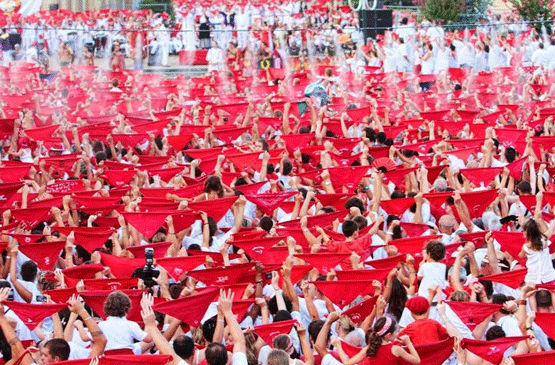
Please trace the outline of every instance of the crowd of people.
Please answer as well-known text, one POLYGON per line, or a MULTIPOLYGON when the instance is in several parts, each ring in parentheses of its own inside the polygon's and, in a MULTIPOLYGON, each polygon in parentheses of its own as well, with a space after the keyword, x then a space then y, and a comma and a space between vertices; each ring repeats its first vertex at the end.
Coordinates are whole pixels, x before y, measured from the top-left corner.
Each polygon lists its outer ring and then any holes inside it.
MULTIPOLYGON (((31 18, 9 18, 0 40, 20 25, 23 53, 59 52, 60 70, 51 70, 37 58, 16 61, 13 51, 0 42, 6 66, 0 68, 3 85, 0 95, 0 198, 2 209, 0 252, 0 361, 7 364, 96 364, 253 365, 456 364, 463 365, 551 363, 555 358, 553 235, 555 231, 555 113, 552 54, 549 36, 511 16, 490 14, 470 31, 448 31, 439 25, 402 17, 394 29, 364 44, 355 13, 326 4, 305 6, 293 1, 272 6, 261 4, 193 4, 175 2, 179 20, 204 26, 196 32, 177 32, 181 48, 210 48, 210 72, 201 77, 169 77, 130 69, 125 61, 137 53, 135 45, 166 33, 166 17, 148 12, 43 13, 31 18), (93 29, 111 34, 96 45, 111 55, 108 69, 94 63, 96 48, 88 51, 86 38, 93 29), (228 55, 215 57, 213 49, 226 49, 228 55)), ((160 48, 169 53, 167 39, 160 48)))

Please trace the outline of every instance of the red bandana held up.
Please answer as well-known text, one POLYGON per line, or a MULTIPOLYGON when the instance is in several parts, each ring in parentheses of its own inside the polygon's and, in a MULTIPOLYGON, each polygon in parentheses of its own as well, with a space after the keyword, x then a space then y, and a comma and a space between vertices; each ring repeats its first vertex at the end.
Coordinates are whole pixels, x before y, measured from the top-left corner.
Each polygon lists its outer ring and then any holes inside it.
POLYGON ((133 227, 147 238, 149 239, 153 237, 161 226, 165 223, 165 219, 170 214, 167 212, 124 212, 123 215, 127 223, 131 224, 133 227))
POLYGON ((295 258, 296 257, 307 262, 312 265, 319 270, 321 274, 325 275, 332 269, 333 269, 338 265, 344 260, 348 258, 351 255, 347 253, 316 253, 314 254, 295 254, 295 258))
POLYGON ((4 301, 1 303, 14 311, 23 322, 31 331, 34 330, 37 325, 47 317, 64 309, 67 308, 67 304, 40 304, 24 303, 12 301, 4 301))
POLYGON ((168 274, 175 280, 179 280, 184 274, 202 265, 205 261, 205 257, 200 255, 198 256, 170 257, 158 258, 156 260, 156 264, 160 265, 167 270, 168 274))
POLYGON ((269 346, 273 347, 273 339, 281 334, 289 334, 297 321, 294 319, 291 320, 283 321, 266 324, 254 326, 254 332, 264 340, 269 346))
POLYGON ((245 195, 246 199, 257 205, 260 210, 265 214, 269 216, 272 216, 275 209, 284 201, 297 194, 297 191, 291 191, 289 192, 268 193, 258 194, 253 194, 245 195))
POLYGON ((231 197, 222 198, 218 199, 204 200, 193 202, 188 203, 188 208, 196 212, 204 211, 217 222, 221 220, 233 205, 238 198, 236 195, 231 197))
POLYGON ((473 353, 481 358, 494 364, 498 364, 503 360, 504 352, 513 345, 521 341, 529 338, 529 336, 516 336, 514 337, 505 337, 489 341, 485 340, 463 339, 461 343, 461 347, 473 353))
POLYGON ((334 281, 315 281, 310 283, 315 285, 319 291, 323 293, 326 297, 339 306, 344 306, 349 304, 360 295, 361 296, 367 295, 373 290, 372 281, 360 280, 338 280, 334 281))
POLYGON ((555 350, 551 351, 547 351, 537 352, 511 356, 515 363, 515 365, 527 365, 550 364, 555 364, 555 350))
POLYGON ((523 281, 527 273, 527 268, 515 270, 512 271, 504 272, 481 277, 480 276, 479 281, 487 281, 487 280, 495 282, 504 284, 514 289, 518 288, 523 281))
POLYGON ((378 296, 374 296, 349 308, 343 311, 341 315, 346 315, 356 324, 362 323, 367 316, 371 314, 378 298, 378 296))
POLYGON ((28 257, 32 260, 37 263, 38 267, 43 271, 51 271, 54 269, 58 257, 65 246, 66 242, 64 241, 51 241, 53 242, 48 242, 24 244, 19 244, 19 250, 28 257))
POLYGON ((199 327, 200 322, 209 306, 216 298, 219 292, 219 288, 208 288, 197 294, 191 295, 186 297, 157 304, 153 306, 153 310, 159 312, 166 314, 179 319, 192 327, 199 327))
POLYGON ((495 313, 499 311, 503 306, 499 304, 483 303, 469 302, 465 302, 449 301, 447 303, 456 315, 460 318, 462 322, 466 325, 472 330, 477 325, 483 322, 486 318, 495 313))

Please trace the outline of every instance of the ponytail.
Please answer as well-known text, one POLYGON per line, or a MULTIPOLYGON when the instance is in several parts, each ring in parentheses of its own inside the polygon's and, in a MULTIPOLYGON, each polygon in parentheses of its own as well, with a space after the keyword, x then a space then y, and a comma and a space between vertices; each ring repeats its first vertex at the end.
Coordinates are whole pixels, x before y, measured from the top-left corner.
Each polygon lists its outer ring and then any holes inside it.
POLYGON ((396 327, 396 321, 388 317, 380 317, 376 322, 373 328, 369 333, 367 339, 367 347, 368 345, 367 354, 368 357, 375 357, 381 345, 383 340, 386 335, 395 331, 396 327))

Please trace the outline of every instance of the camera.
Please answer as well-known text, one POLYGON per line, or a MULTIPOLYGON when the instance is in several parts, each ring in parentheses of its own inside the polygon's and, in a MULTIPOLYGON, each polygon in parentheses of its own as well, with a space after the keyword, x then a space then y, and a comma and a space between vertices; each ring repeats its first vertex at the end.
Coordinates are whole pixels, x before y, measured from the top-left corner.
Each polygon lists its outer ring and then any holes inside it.
POLYGON ((36 298, 36 302, 39 303, 45 303, 47 300, 46 296, 42 295, 37 295, 36 298))
POLYGON ((268 280, 271 280, 272 278, 272 272, 269 272, 265 274, 265 278, 268 280))
POLYGON ((7 300, 10 301, 14 301, 15 297, 14 294, 14 290, 15 289, 11 288, 9 293, 8 296, 7 300))
POLYGON ((152 279, 159 277, 160 271, 154 269, 154 250, 151 248, 145 248, 145 259, 146 263, 143 269, 142 274, 141 280, 142 279, 146 287, 152 287, 156 285, 156 282, 152 279))

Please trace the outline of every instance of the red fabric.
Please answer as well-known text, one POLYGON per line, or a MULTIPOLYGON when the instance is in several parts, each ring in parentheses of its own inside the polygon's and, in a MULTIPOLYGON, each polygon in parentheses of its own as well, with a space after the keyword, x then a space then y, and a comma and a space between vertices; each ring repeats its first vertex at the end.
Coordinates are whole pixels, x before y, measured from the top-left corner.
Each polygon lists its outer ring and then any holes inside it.
POLYGON ((492 231, 492 235, 494 239, 498 241, 502 249, 510 253, 512 257, 518 260, 518 255, 522 249, 522 246, 525 244, 526 240, 522 232, 512 232, 496 231, 492 231))
POLYGON ((236 195, 231 197, 222 198, 218 199, 204 200, 193 202, 188 202, 188 208, 196 212, 204 211, 217 222, 219 222, 229 210, 233 205, 238 198, 236 195))
POLYGON ((1 303, 14 311, 23 322, 31 331, 43 320, 47 317, 64 309, 67 308, 67 304, 38 304, 24 303, 12 301, 4 301, 1 303))
POLYGON ((173 147, 174 150, 177 151, 183 150, 191 140, 193 136, 192 134, 180 134, 182 135, 177 135, 167 136, 168 144, 173 147))
POLYGON ((246 195, 248 194, 251 195, 256 194, 266 183, 267 185, 267 181, 263 181, 259 182, 245 185, 240 185, 233 188, 241 192, 246 195))
POLYGON ((198 280, 207 285, 213 285, 230 284, 244 282, 244 279, 251 270, 253 265, 254 264, 239 264, 221 268, 215 268, 199 270, 189 271, 188 275, 198 280))
POLYGON ((356 324, 358 324, 365 320, 366 317, 371 314, 378 298, 378 296, 374 296, 361 302, 343 311, 341 314, 349 317, 356 324))
POLYGON ((480 281, 485 281, 487 280, 495 282, 504 284, 514 289, 518 288, 523 281, 527 271, 526 267, 522 269, 514 270, 513 271, 503 272, 496 274, 485 276, 479 278, 480 281))
POLYGON ((445 340, 449 338, 447 331, 440 323, 432 319, 426 318, 419 319, 409 324, 409 325, 399 332, 399 336, 405 335, 405 334, 409 336, 413 345, 424 345, 445 340))
POLYGON ((333 269, 338 265, 344 260, 351 255, 347 253, 315 253, 313 254, 296 254, 295 257, 305 261, 317 268, 321 274, 325 275, 332 269, 333 269))
POLYGON ((498 175, 502 172, 502 168, 470 168, 466 169, 460 169, 460 173, 465 177, 472 183, 478 188, 482 183, 485 187, 492 182, 495 178, 498 175))
POLYGON ((387 214, 392 215, 396 215, 400 218, 406 210, 410 208, 416 202, 412 196, 408 198, 400 198, 396 199, 384 200, 380 201, 380 206, 387 214))
POLYGON ((397 188, 401 190, 404 190, 405 186, 405 178, 411 173, 417 170, 417 168, 407 168, 405 169, 399 169, 388 171, 385 173, 385 177, 390 181, 394 183, 397 188))
POLYGON ((117 278, 129 278, 132 274, 135 269, 142 267, 144 267, 145 263, 144 259, 133 259, 121 257, 116 256, 107 254, 101 252, 102 262, 111 269, 111 273, 117 278))
POLYGON ((344 167, 339 167, 329 168, 328 170, 332 184, 334 188, 338 189, 342 187, 346 187, 349 191, 353 191, 357 186, 363 177, 367 174, 369 167, 367 166, 348 166, 344 167))
POLYGON ((360 363, 360 365, 382 365, 386 364, 391 365, 398 365, 402 364, 402 359, 392 354, 392 347, 395 345, 400 346, 400 343, 396 342, 392 342, 385 345, 380 346, 375 356, 373 357, 365 357, 360 363))
POLYGON ((102 229, 97 231, 75 230, 74 232, 75 240, 75 244, 81 246, 88 251, 92 253, 94 249, 102 247, 107 240, 111 237, 115 230, 111 229, 108 230, 102 229))
POLYGON ((523 168, 529 157, 525 156, 508 164, 506 167, 509 171, 509 175, 515 179, 517 181, 521 179, 523 168))
POLYGON ((494 364, 499 364, 503 359, 504 352, 513 345, 521 341, 529 338, 529 336, 516 336, 514 337, 505 337, 489 341, 483 340, 467 339, 463 339, 461 343, 461 347, 464 348, 473 353, 481 358, 494 364))
POLYGON ((279 136, 285 143, 289 152, 291 153, 295 150, 304 147, 308 145, 310 141, 314 138, 314 134, 290 134, 286 135, 279 136))
POLYGON ((0 174, 2 182, 6 184, 11 183, 16 183, 24 179, 28 175, 29 171, 32 166, 31 164, 21 164, 21 165, 2 167, 0 169, 0 174))
POLYGON ((288 191, 290 192, 267 193, 257 194, 253 194, 245 195, 246 199, 257 205, 260 210, 265 214, 269 216, 272 216, 275 209, 284 201, 297 194, 297 191, 288 191))
POLYGON ((0 204, 2 204, 7 201, 11 199, 14 194, 16 194, 19 189, 23 186, 23 182, 16 182, 12 183, 4 183, 0 184, 0 204))
POLYGON ((154 251, 154 258, 162 258, 166 253, 168 249, 172 243, 170 242, 159 242, 157 243, 128 247, 127 250, 133 254, 134 258, 145 258, 145 248, 152 248, 154 251))
POLYGON ((146 355, 106 355, 100 358, 99 365, 165 365, 173 358, 169 355, 156 355, 148 354, 146 355))
POLYGON ((248 170, 254 167, 258 161, 260 156, 260 152, 253 152, 251 153, 242 153, 236 154, 226 155, 226 157, 229 161, 233 163, 237 170, 248 170))
POLYGON ((43 291, 43 294, 48 295, 49 295, 52 301, 56 303, 66 303, 69 298, 74 295, 78 294, 76 288, 59 288, 61 289, 47 290, 43 291))
POLYGON ((266 324, 254 326, 254 332, 266 342, 269 346, 273 347, 273 339, 281 334, 289 334, 297 321, 294 319, 291 320, 283 321, 266 324))
POLYGON ((187 211, 179 211, 171 214, 173 221, 175 232, 179 232, 187 228, 191 227, 196 220, 200 218, 199 214, 187 211))
POLYGON ((407 254, 399 254, 397 255, 391 256, 383 259, 373 260, 367 260, 366 263, 376 269, 386 269, 391 270, 392 268, 396 267, 399 262, 403 262, 406 258, 407 254))
POLYGON ((80 206, 88 207, 93 206, 97 206, 102 204, 107 205, 113 205, 118 204, 121 200, 121 198, 117 196, 115 197, 106 197, 82 196, 74 194, 71 198, 80 206))
MULTIPOLYGON (((346 353, 349 358, 353 357, 359 353, 363 348, 364 347, 360 347, 354 346, 345 341, 341 340, 341 347, 345 353, 346 353)), ((338 359, 339 361, 341 360, 339 359, 338 359)))
POLYGON ((372 108, 370 106, 356 109, 347 109, 346 112, 352 120, 356 123, 358 123, 362 121, 362 119, 366 116, 370 116, 372 108))
POLYGON ((76 279, 87 279, 94 278, 94 275, 104 269, 103 265, 99 264, 84 264, 86 265, 81 265, 68 268, 61 270, 64 276, 76 279))
MULTIPOLYGON (((104 312, 103 306, 106 299, 112 292, 111 290, 98 290, 96 291, 90 291, 80 292, 81 297, 83 298, 87 305, 91 307, 98 315, 104 319, 107 317, 104 312)), ((139 289, 135 289, 131 290, 122 290, 129 298, 131 302, 131 308, 127 314, 126 318, 132 321, 142 322, 140 301, 144 291, 139 289)))
POLYGON ((13 209, 11 210, 12 218, 21 223, 22 226, 27 229, 30 229, 38 225, 40 222, 48 220, 50 217, 51 211, 51 207, 37 207, 39 208, 13 209))
POLYGON ((205 256, 185 256, 181 257, 174 257, 156 258, 156 264, 161 265, 165 269, 166 269, 169 275, 176 280, 179 280, 182 276, 184 274, 196 268, 201 265, 205 262, 205 256))
MULTIPOLYGON (((440 365, 444 363, 451 355, 453 351, 454 342, 454 338, 449 338, 445 340, 440 342, 439 342, 422 345, 415 345, 415 349, 419 355, 421 360, 421 364, 432 365, 440 365)), ((402 365, 410 364, 405 361, 401 361, 402 365)))
POLYGON ((28 257, 35 262, 36 262, 40 270, 47 271, 51 271, 54 269, 58 257, 65 246, 66 242, 64 241, 55 241, 51 242, 47 242, 24 244, 19 244, 19 250, 28 257))
POLYGON ((61 126, 59 125, 51 125, 43 127, 30 129, 26 129, 24 130, 26 135, 31 139, 35 141, 47 141, 51 138, 53 133, 61 126))
POLYGON ((441 240, 442 236, 440 235, 431 235, 429 236, 422 236, 403 238, 389 241, 389 244, 397 247, 399 253, 404 254, 414 254, 421 253, 425 249, 425 245, 429 242, 433 240, 441 240))
POLYGON ((427 199, 431 205, 438 209, 440 209, 442 206, 447 200, 450 197, 455 193, 451 192, 437 192, 435 193, 431 193, 423 194, 423 197, 427 199))
POLYGON ((406 222, 401 222, 401 228, 407 233, 408 237, 420 236, 430 229, 429 225, 423 224, 414 223, 406 222))
POLYGON ((233 302, 232 307, 232 311, 236 316, 237 320, 239 323, 243 321, 248 310, 254 303, 255 299, 253 298, 249 298, 251 299, 235 299, 233 302))
POLYGON ((22 234, 8 233, 12 238, 16 240, 20 243, 35 243, 39 240, 45 237, 44 235, 40 234, 22 234))
POLYGON ((165 302, 166 303, 160 303, 153 306, 153 310, 170 315, 171 316, 179 319, 192 327, 199 327, 200 322, 209 306, 216 298, 219 293, 219 288, 207 288, 201 292, 187 297, 165 302))
POLYGON ((480 217, 488 206, 495 200, 498 194, 498 190, 484 190, 482 191, 477 191, 461 193, 460 195, 462 199, 467 205, 470 216, 471 219, 480 217))
POLYGON ((263 257, 272 246, 276 245, 276 244, 281 241, 285 238, 277 236, 278 237, 268 237, 255 239, 241 240, 243 241, 234 240, 229 243, 244 250, 247 255, 256 261, 260 261, 261 257, 263 257))
POLYGON ((317 199, 321 202, 323 206, 332 206, 339 210, 345 209, 344 206, 345 202, 350 198, 353 197, 353 194, 347 193, 331 193, 329 194, 316 194, 315 197, 317 199))
POLYGON ((545 333, 549 338, 555 338, 555 328, 554 323, 555 317, 555 313, 541 312, 536 312, 536 315, 534 321, 545 333))
POLYGON ((335 281, 314 281, 310 283, 315 285, 318 290, 323 293, 326 297, 339 306, 344 306, 349 304, 360 295, 363 296, 368 294, 373 290, 372 281, 362 280, 339 280, 335 281))
POLYGON ((119 290, 130 289, 138 286, 138 278, 113 278, 109 279, 85 279, 84 283, 86 290, 92 291, 97 290, 110 290, 114 291, 119 290))
POLYGON ((135 170, 111 170, 105 169, 104 174, 110 185, 117 186, 128 185, 134 176, 135 176, 136 172, 135 170))
POLYGON ((123 215, 127 223, 131 224, 133 227, 147 238, 149 239, 153 237, 161 226, 164 224, 166 217, 170 214, 167 212, 124 212, 123 215))
POLYGON ((364 269, 362 270, 340 270, 336 271, 336 276, 338 280, 361 280, 368 281, 377 280, 383 282, 387 277, 391 269, 364 269))
POLYGON ((514 361, 515 365, 530 365, 547 364, 551 364, 555 363, 555 350, 547 351, 537 352, 511 356, 514 361))

